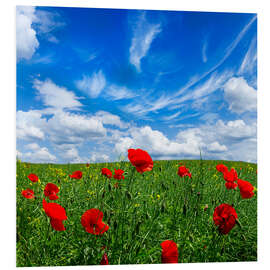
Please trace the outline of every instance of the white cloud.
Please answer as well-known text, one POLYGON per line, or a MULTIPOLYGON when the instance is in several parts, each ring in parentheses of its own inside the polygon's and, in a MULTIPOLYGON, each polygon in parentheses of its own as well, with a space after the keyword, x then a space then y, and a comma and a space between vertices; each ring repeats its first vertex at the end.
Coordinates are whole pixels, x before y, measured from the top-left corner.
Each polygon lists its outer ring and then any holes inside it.
POLYGON ((30 6, 17 6, 16 11, 16 40, 17 56, 18 60, 23 59, 30 59, 35 52, 39 46, 39 44, 36 31, 32 28, 32 24, 36 17, 35 16, 35 8, 30 6))
POLYGON ((37 89, 41 99, 42 99, 44 105, 56 108, 57 109, 62 109, 66 108, 73 109, 77 109, 83 105, 78 101, 78 97, 71 91, 68 90, 64 87, 57 86, 56 84, 49 79, 42 81, 35 79, 33 85, 34 88, 37 89))
POLYGON ((118 141, 115 145, 115 149, 113 150, 115 150, 117 154, 124 154, 124 155, 126 154, 128 149, 134 147, 134 140, 132 138, 128 137, 122 137, 121 139, 120 137, 118 141))
POLYGON ((31 143, 27 145, 24 147, 30 150, 35 150, 40 149, 40 146, 36 143, 31 143))
POLYGON ((155 159, 167 159, 200 158, 200 151, 204 159, 219 159, 240 160, 256 162, 256 148, 256 124, 255 122, 248 124, 241 120, 229 121, 226 123, 220 120, 215 124, 210 124, 202 125, 196 128, 189 128, 179 131, 175 139, 171 140, 162 133, 161 131, 155 130, 148 126, 137 128, 130 128, 128 136, 118 138, 114 149, 117 154, 123 154, 127 155, 127 149, 132 148, 140 148, 146 150, 155 159))
POLYGON ((210 152, 222 152, 227 151, 227 147, 224 145, 220 145, 219 142, 216 141, 208 145, 207 146, 207 150, 210 152))
POLYGON ((145 150, 149 152, 152 157, 156 159, 161 159, 168 158, 170 159, 178 157, 184 154, 189 156, 198 155, 199 153, 199 148, 197 144, 194 144, 194 141, 189 137, 187 142, 183 143, 179 143, 175 141, 171 141, 161 132, 156 130, 152 130, 152 127, 147 126, 140 128, 131 128, 130 133, 131 137, 121 138, 118 143, 115 144, 115 151, 120 154, 126 153, 127 149, 131 147, 140 148, 145 150))
POLYGON ((48 162, 54 162, 57 160, 56 156, 52 155, 49 151, 48 148, 44 147, 40 148, 37 144, 38 147, 31 152, 24 153, 23 155, 23 159, 29 162, 37 163, 48 162))
POLYGON ((229 81, 228 80, 224 86, 224 96, 229 105, 229 110, 230 110, 239 114, 243 113, 247 111, 256 111, 257 109, 257 91, 252 87, 247 84, 246 80, 242 77, 233 77, 229 81))
POLYGON ((46 123, 47 125, 46 119, 42 119, 42 114, 39 112, 33 111, 31 110, 27 112, 19 111, 17 111, 16 116, 17 119, 16 122, 17 138, 29 141, 36 140, 43 140, 45 137, 44 131, 42 130, 46 129, 46 123))
POLYGON ((115 115, 105 111, 98 111, 95 115, 95 117, 94 118, 99 120, 105 125, 112 125, 117 127, 121 129, 129 127, 128 126, 128 124, 123 122, 118 115, 115 115))
POLYGON ((108 155, 100 153, 93 153, 90 158, 90 161, 93 162, 107 162, 111 159, 110 158, 108 155))
POLYGON ((59 112, 48 120, 48 127, 47 131, 49 135, 51 142, 58 144, 79 144, 89 140, 95 139, 106 136, 106 130, 103 126, 102 122, 94 117, 90 117, 82 115, 65 112, 59 112))
POLYGON ((147 53, 150 47, 152 42, 155 38, 161 31, 161 27, 160 24, 150 24, 146 19, 146 14, 144 11, 139 17, 135 25, 135 26, 131 43, 131 46, 129 50, 130 54, 130 58, 129 59, 131 64, 133 64, 140 73, 141 70, 141 59, 146 56, 147 53))
POLYGON ((82 91, 88 95, 92 98, 97 98, 105 87, 106 85, 106 79, 102 71, 100 69, 98 72, 94 72, 91 76, 83 75, 83 76, 82 80, 79 80, 75 82, 77 88, 82 91))

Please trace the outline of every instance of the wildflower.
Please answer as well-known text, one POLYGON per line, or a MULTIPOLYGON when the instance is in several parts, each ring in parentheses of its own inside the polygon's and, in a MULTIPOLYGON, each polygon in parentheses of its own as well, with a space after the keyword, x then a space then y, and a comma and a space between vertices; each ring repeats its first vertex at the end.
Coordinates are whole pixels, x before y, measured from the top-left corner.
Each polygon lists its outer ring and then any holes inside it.
POLYGON ((178 169, 178 175, 181 177, 189 176, 187 177, 191 178, 191 174, 188 169, 184 166, 180 166, 178 169))
POLYGON ((217 224, 219 231, 223 234, 228 234, 235 225, 236 221, 236 220, 238 217, 236 212, 234 208, 231 206, 227 204, 222 204, 214 209, 213 220, 215 224, 216 226, 217 224))
POLYGON ((108 169, 106 168, 102 168, 101 172, 102 174, 103 175, 109 178, 113 177, 112 176, 112 172, 108 169))
POLYGON ((89 163, 86 163, 86 164, 87 169, 90 165, 89 163))
POLYGON ((63 224, 63 221, 67 219, 66 212, 64 208, 60 205, 56 203, 47 203, 45 199, 43 199, 43 208, 46 214, 50 219, 51 226, 57 231, 62 231, 66 230, 63 224))
POLYGON ((241 180, 243 179, 238 179, 237 181, 241 196, 245 199, 246 198, 250 198, 254 196, 254 188, 251 183, 250 183, 247 181, 241 180))
POLYGON ((34 191, 30 189, 25 189, 27 190, 23 190, 21 193, 25 198, 30 199, 31 199, 35 198, 34 193, 34 191))
POLYGON ((217 171, 224 173, 229 171, 228 170, 227 166, 226 166, 223 164, 218 164, 216 167, 217 171))
POLYGON ((227 172, 223 173, 224 180, 228 182, 233 182, 237 180, 238 178, 238 177, 237 173, 235 169, 231 168, 231 170, 229 171, 225 171, 227 172))
POLYGON ((44 192, 44 194, 47 198, 48 196, 50 200, 55 200, 59 198, 56 193, 60 192, 59 191, 59 188, 54 184, 52 183, 48 183, 45 187, 44 192))
POLYGON ((72 178, 79 179, 83 178, 82 177, 82 172, 78 170, 78 171, 73 172, 72 175, 68 175, 72 178))
POLYGON ((119 180, 124 179, 124 174, 123 176, 124 171, 120 169, 116 170, 115 168, 115 171, 114 178, 119 180))
POLYGON ((32 173, 28 175, 29 180, 33 182, 37 182, 38 180, 38 176, 35 174, 32 173))
POLYGON ((105 252, 100 263, 100 265, 109 265, 108 258, 106 253, 105 252))
POLYGON ((228 182, 226 181, 225 185, 227 189, 236 189, 237 187, 237 183, 233 182, 228 182))
POLYGON ((96 235, 98 235, 102 234, 108 230, 109 228, 109 226, 102 222, 103 216, 103 212, 98 209, 93 208, 88 210, 82 215, 81 219, 81 223, 84 228, 85 228, 86 232, 96 235))
POLYGON ((178 250, 177 245, 174 241, 170 240, 166 240, 161 243, 162 251, 162 256, 161 254, 162 259, 162 263, 178 263, 178 250))
POLYGON ((146 151, 139 149, 128 149, 128 158, 133 166, 135 166, 137 171, 140 173, 142 173, 146 171, 151 171, 153 168, 153 162, 151 157, 146 151))

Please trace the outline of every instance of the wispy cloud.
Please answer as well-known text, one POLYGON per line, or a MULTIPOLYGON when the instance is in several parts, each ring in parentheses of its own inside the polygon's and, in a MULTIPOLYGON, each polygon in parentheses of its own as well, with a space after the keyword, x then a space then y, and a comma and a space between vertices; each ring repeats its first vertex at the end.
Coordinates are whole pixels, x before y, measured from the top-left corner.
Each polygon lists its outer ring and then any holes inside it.
POLYGON ((33 83, 33 87, 38 91, 39 96, 45 105, 49 107, 53 107, 55 109, 71 109, 75 110, 82 106, 82 104, 77 100, 79 99, 72 91, 68 90, 64 87, 59 86, 57 85, 49 79, 42 81, 35 79, 33 83))
POLYGON ((204 63, 206 63, 208 59, 206 53, 206 49, 207 51, 208 44, 206 40, 204 40, 202 47, 202 59, 204 63))
POLYGON ((107 88, 106 93, 107 99, 114 100, 130 99, 137 96, 138 96, 138 94, 132 91, 126 87, 124 86, 111 85, 107 88))
POLYGON ((146 16, 146 12, 143 12, 139 17, 135 25, 136 25, 133 31, 133 35, 130 50, 129 48, 130 55, 129 59, 131 64, 135 66, 138 72, 142 71, 141 70, 141 59, 146 56, 150 47, 152 42, 155 38, 161 31, 161 25, 159 24, 152 24, 147 21, 146 16))
POLYGON ((227 47, 225 55, 220 59, 218 63, 211 68, 200 76, 193 77, 187 84, 174 94, 175 98, 176 97, 182 94, 191 87, 202 80, 203 79, 208 75, 214 71, 220 66, 224 63, 224 62, 231 54, 243 37, 249 29, 254 22, 256 21, 257 17, 255 14, 249 22, 248 22, 237 36, 233 42, 227 47))
POLYGON ((47 40, 53 43, 59 43, 59 41, 55 35, 55 32, 67 25, 66 24, 61 16, 57 12, 38 9, 36 9, 35 16, 36 14, 35 19, 34 21, 37 32, 38 35, 42 35, 47 38, 47 40))
POLYGON ((83 75, 83 77, 82 79, 75 82, 76 85, 78 89, 82 91, 92 98, 97 98, 105 87, 106 85, 106 79, 102 71, 100 70, 97 72, 95 72, 89 76, 90 75, 83 75))
POLYGON ((167 116, 162 117, 162 120, 167 121, 173 120, 174 119, 179 116, 182 112, 180 111, 178 112, 177 112, 174 114, 167 116))
POLYGON ((252 40, 249 48, 246 54, 238 71, 239 76, 240 75, 245 73, 249 73, 253 71, 256 67, 257 61, 257 37, 255 36, 252 40))
POLYGON ((173 103, 173 101, 170 97, 163 94, 157 99, 154 99, 150 100, 149 98, 139 99, 126 105, 126 106, 121 107, 122 110, 135 115, 140 116, 144 116, 150 112, 157 112, 157 111, 167 107, 171 104, 173 103))

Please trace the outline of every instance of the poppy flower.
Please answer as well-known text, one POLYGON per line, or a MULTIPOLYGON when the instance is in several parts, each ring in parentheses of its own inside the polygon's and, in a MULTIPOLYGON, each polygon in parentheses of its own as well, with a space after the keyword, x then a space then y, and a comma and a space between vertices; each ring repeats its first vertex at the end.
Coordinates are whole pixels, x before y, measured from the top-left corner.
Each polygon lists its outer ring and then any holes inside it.
POLYGON ((162 256, 161 254, 162 259, 162 263, 178 263, 178 249, 177 245, 174 241, 170 240, 166 240, 161 243, 162 251, 162 256))
POLYGON ((78 171, 73 172, 72 175, 68 175, 72 178, 79 179, 83 178, 82 177, 82 172, 78 170, 78 171))
POLYGON ((81 223, 87 232, 95 235, 99 235, 104 233, 105 232, 109 229, 109 226, 102 222, 103 214, 103 212, 98 209, 93 208, 88 210, 82 215, 81 219, 81 223))
POLYGON ((224 180, 228 182, 233 182, 237 180, 238 178, 238 176, 236 170, 232 168, 230 171, 225 171, 223 174, 224 180))
POLYGON ((184 166, 180 166, 178 169, 178 174, 180 177, 189 176, 189 178, 191 178, 191 174, 188 169, 184 166))
POLYGON ((151 157, 146 151, 139 149, 128 149, 128 158, 133 166, 135 166, 137 171, 140 173, 142 173, 146 171, 151 171, 153 168, 153 162, 151 157))
POLYGON ((34 191, 30 189, 25 189, 27 190, 23 190, 21 193, 25 198, 30 199, 31 199, 35 198, 34 193, 34 191))
POLYGON ((112 172, 108 169, 106 168, 102 168, 101 172, 102 174, 103 175, 109 178, 113 177, 112 176, 112 172))
POLYGON ((120 180, 125 178, 123 174, 124 172, 124 171, 120 169, 116 170, 115 168, 115 173, 113 177, 116 179, 120 180))
POLYGON ((233 182, 228 182, 226 181, 225 185, 227 189, 236 189, 237 187, 237 183, 233 182))
POLYGON ((108 258, 106 253, 105 252, 100 263, 100 265, 109 265, 108 258))
POLYGON ((243 179, 238 179, 237 181, 241 196, 245 199, 246 198, 250 198, 254 196, 254 188, 251 183, 250 183, 247 181, 241 180, 243 179))
POLYGON ((46 214, 50 219, 51 226, 57 231, 62 231, 66 230, 63 224, 63 221, 67 219, 66 212, 64 208, 60 205, 56 203, 47 203, 45 199, 43 199, 43 208, 46 214))
POLYGON ((38 182, 38 176, 36 174, 32 174, 32 173, 28 175, 29 180, 33 182, 38 182))
POLYGON ((224 203, 215 208, 213 216, 213 220, 216 226, 217 224, 219 231, 223 234, 228 234, 235 225, 236 224, 236 220, 238 217, 236 212, 234 208, 231 206, 227 204, 224 203))
POLYGON ((226 166, 223 164, 218 164, 216 167, 217 171, 224 173, 229 171, 228 170, 227 166, 226 166))
POLYGON ((52 183, 48 183, 45 187, 44 192, 44 194, 47 198, 48 196, 50 200, 55 200, 59 198, 56 193, 60 192, 59 191, 59 188, 54 184, 52 183))
POLYGON ((88 163, 87 162, 86 167, 89 167, 91 165, 88 163))

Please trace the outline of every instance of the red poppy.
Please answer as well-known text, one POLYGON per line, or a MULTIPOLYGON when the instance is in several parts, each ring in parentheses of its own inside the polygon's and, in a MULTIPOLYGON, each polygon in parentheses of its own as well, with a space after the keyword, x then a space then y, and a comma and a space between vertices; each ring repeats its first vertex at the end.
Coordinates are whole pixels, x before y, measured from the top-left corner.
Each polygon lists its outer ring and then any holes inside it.
POLYGON ((59 198, 56 193, 60 192, 59 191, 59 188, 54 184, 52 183, 48 183, 45 187, 44 192, 44 194, 47 198, 48 196, 50 200, 55 200, 59 198))
POLYGON ((112 172, 108 169, 106 168, 102 168, 101 172, 102 174, 103 175, 109 178, 113 177, 112 176, 112 172))
POLYGON ((223 174, 224 180, 228 182, 233 182, 237 180, 238 178, 238 177, 237 173, 235 169, 231 168, 231 170, 229 171, 225 171, 223 174))
POLYGON ((224 173, 229 171, 228 170, 227 166, 226 166, 223 164, 218 164, 216 167, 217 171, 224 173))
POLYGON ((223 234, 228 234, 235 225, 236 221, 237 217, 238 218, 237 214, 235 210, 232 206, 223 203, 219 206, 215 208, 213 216, 213 220, 216 226, 217 224, 219 231, 223 234))
POLYGON ((140 173, 142 173, 146 171, 151 171, 153 168, 153 162, 151 157, 146 151, 139 149, 128 149, 128 158, 133 166, 135 166, 137 171, 140 173))
POLYGON ((82 172, 78 170, 78 171, 73 172, 72 175, 68 175, 72 178, 79 179, 83 178, 82 177, 82 172))
POLYGON ((166 240, 161 243, 162 251, 162 256, 161 254, 162 259, 162 263, 178 263, 178 249, 177 245, 174 241, 170 240, 166 240))
POLYGON ((113 177, 116 179, 120 180, 125 178, 123 174, 124 172, 124 171, 120 169, 116 170, 115 168, 115 173, 113 177))
POLYGON ((89 167, 91 165, 88 163, 87 162, 86 167, 89 167))
POLYGON ((178 174, 180 177, 189 176, 189 178, 191 178, 191 174, 188 169, 184 166, 180 166, 178 169, 178 174))
POLYGON ((34 193, 34 191, 30 189, 25 189, 27 190, 23 190, 21 193, 25 198, 30 199, 31 199, 35 198, 34 193))
POLYGON ((63 224, 63 221, 67 219, 66 212, 64 208, 60 205, 56 203, 47 203, 45 199, 43 199, 43 208, 45 211, 46 215, 50 218, 50 222, 53 228, 58 231, 62 231, 66 230, 63 224))
POLYGON ((109 265, 108 258, 106 253, 105 252, 100 263, 100 265, 109 265))
POLYGON ((237 183, 233 182, 230 182, 226 181, 225 185, 227 189, 236 189, 237 187, 237 183))
POLYGON ((38 176, 36 174, 32 174, 32 173, 28 175, 29 180, 31 180, 33 182, 37 182, 38 180, 38 176))
POLYGON ((95 235, 99 235, 104 233, 105 232, 109 229, 109 226, 102 222, 103 214, 103 212, 98 209, 93 208, 88 210, 82 215, 81 219, 81 223, 87 232, 95 235))
POLYGON ((254 188, 251 183, 250 183, 247 181, 241 180, 243 179, 238 179, 237 181, 239 189, 240 189, 240 193, 242 197, 242 198, 246 199, 244 198, 250 198, 254 196, 254 191, 253 193, 254 188))

